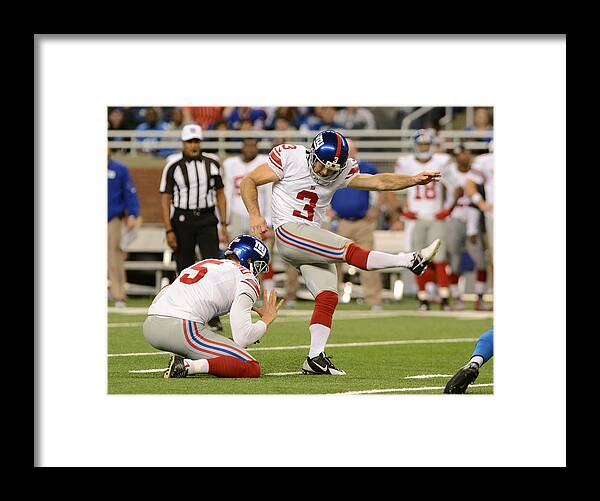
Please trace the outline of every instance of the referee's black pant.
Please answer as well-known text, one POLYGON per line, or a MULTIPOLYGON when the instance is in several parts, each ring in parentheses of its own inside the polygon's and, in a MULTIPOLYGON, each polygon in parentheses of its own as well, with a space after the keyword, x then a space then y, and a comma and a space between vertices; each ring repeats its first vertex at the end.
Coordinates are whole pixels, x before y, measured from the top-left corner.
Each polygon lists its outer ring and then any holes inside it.
POLYGON ((197 261, 195 251, 196 245, 198 245, 202 259, 219 258, 220 254, 218 232, 218 221, 213 208, 209 209, 189 210, 175 209, 171 222, 177 241, 177 248, 174 254, 178 275, 184 269, 192 265, 197 261))
MULTIPOLYGON (((218 232, 218 221, 213 208, 208 209, 188 210, 175 209, 171 222, 177 241, 177 248, 174 255, 178 275, 184 269, 196 263, 195 247, 198 245, 202 259, 219 258, 220 254, 218 232)), ((209 321, 208 325, 220 331, 224 330, 218 316, 209 321)))

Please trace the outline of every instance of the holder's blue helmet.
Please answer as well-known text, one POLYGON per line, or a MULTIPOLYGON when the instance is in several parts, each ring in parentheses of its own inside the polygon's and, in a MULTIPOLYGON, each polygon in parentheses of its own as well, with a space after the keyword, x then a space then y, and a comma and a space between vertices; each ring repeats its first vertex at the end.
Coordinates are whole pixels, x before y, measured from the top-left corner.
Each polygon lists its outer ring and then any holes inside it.
POLYGON ((225 256, 236 255, 241 265, 248 269, 256 276, 264 272, 268 271, 270 258, 267 246, 259 239, 253 236, 247 235, 239 235, 230 242, 224 253, 225 256))
POLYGON ((314 139, 310 148, 307 152, 310 172, 313 179, 317 184, 325 186, 332 184, 341 173, 348 159, 349 151, 349 146, 345 137, 337 131, 331 130, 326 130, 319 133, 314 139), (315 173, 314 167, 317 160, 321 162, 328 169, 334 172, 327 176, 322 176, 315 173))

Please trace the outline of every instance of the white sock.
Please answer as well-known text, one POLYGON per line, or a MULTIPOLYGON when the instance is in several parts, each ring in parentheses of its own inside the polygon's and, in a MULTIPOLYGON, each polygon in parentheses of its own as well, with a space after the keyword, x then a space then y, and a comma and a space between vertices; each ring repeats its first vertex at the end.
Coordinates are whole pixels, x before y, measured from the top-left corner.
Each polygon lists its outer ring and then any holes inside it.
POLYGON ((188 368, 188 375, 203 373, 208 373, 209 369, 208 361, 205 359, 192 360, 190 359, 184 359, 185 366, 188 368))
POLYGON ((426 282, 425 287, 425 289, 429 297, 435 297, 436 293, 437 285, 433 282, 426 282))
POLYGON ((323 352, 329 336, 331 329, 321 324, 311 324, 309 328, 310 333, 311 337, 311 344, 308 357, 312 358, 319 355, 322 351, 323 352))
POLYGON ((400 267, 410 267, 413 257, 413 253, 408 253, 390 254, 371 250, 368 255, 367 260, 367 270, 373 270, 400 267))
POLYGON ((480 367, 482 366, 484 361, 483 357, 479 356, 473 356, 469 362, 470 363, 475 363, 480 367))
POLYGON ((272 290, 274 286, 274 280, 272 279, 264 279, 262 283, 262 287, 268 291, 272 290))
POLYGON ((459 295, 459 291, 458 284, 451 284, 450 287, 452 298, 456 299, 460 299, 459 295))
POLYGON ((479 296, 483 295, 486 289, 486 282, 482 282, 476 281, 475 284, 474 289, 476 294, 479 296))

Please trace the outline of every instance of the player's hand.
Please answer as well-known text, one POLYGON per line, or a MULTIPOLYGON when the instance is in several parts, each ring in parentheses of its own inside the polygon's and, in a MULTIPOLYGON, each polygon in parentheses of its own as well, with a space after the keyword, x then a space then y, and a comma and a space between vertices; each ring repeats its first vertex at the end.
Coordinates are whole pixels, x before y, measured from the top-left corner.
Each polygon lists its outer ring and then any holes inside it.
POLYGON ((220 225, 219 238, 219 242, 222 243, 228 244, 230 242, 230 238, 228 233, 227 226, 220 225))
POLYGON ((493 205, 488 203, 484 201, 482 201, 479 206, 482 211, 487 214, 491 214, 493 210, 493 205))
POLYGON ((126 230, 129 231, 133 230, 135 228, 136 224, 136 217, 132 215, 129 215, 126 220, 126 230))
POLYGON ((273 232, 272 228, 268 228, 266 232, 262 235, 262 240, 268 240, 273 238, 274 236, 274 230, 273 232))
POLYGON ((266 221, 264 217, 259 215, 251 215, 249 220, 251 232, 253 236, 260 238, 264 238, 264 233, 268 232, 268 227, 266 221))
POLYGON ((272 289, 270 292, 265 289, 263 291, 263 307, 253 307, 252 310, 258 313, 262 321, 267 325, 274 321, 277 316, 279 310, 285 301, 285 299, 281 299, 277 304, 277 293, 275 289, 272 289))
POLYGON ((418 219, 418 218, 417 214, 411 211, 405 209, 401 211, 401 215, 406 218, 409 219, 414 220, 418 219))
POLYGON ((378 209, 374 207, 370 207, 372 208, 369 208, 365 216, 366 221, 371 222, 377 220, 377 219, 379 215, 379 209, 378 209))
POLYGON ((435 219, 438 220, 442 220, 449 216, 451 214, 452 210, 453 209, 448 208, 442 210, 437 213, 436 212, 435 219))
POLYGON ((393 231, 403 231, 405 228, 405 224, 403 220, 398 219, 390 225, 389 229, 393 231))
POLYGON ((421 185, 428 184, 431 182, 438 182, 441 176, 441 172, 437 171, 423 171, 413 177, 414 185, 421 185))
POLYGON ((174 232, 170 232, 166 234, 166 237, 167 243, 172 250, 175 251, 177 250, 177 239, 174 232))

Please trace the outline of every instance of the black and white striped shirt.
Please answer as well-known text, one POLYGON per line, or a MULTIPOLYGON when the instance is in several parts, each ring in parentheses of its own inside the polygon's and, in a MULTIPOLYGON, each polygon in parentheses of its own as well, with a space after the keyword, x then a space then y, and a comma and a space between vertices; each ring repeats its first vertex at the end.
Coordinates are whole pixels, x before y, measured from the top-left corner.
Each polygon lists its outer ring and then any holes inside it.
POLYGON ((172 195, 172 203, 175 208, 184 209, 202 209, 215 207, 216 201, 216 191, 223 188, 223 183, 220 164, 216 155, 203 152, 198 160, 191 160, 186 158, 180 153, 168 158, 161 178, 160 193, 168 193, 172 195))

